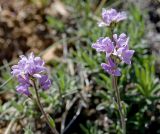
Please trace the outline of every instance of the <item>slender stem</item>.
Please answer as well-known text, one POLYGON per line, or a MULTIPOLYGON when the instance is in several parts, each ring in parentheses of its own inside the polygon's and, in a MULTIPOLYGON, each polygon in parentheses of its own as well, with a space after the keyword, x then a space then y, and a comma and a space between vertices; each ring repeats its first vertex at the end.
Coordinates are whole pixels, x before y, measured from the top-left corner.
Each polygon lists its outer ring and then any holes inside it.
POLYGON ((117 77, 113 76, 112 79, 112 84, 115 91, 116 99, 118 105, 118 109, 120 116, 121 121, 121 125, 123 132, 123 134, 126 134, 126 127, 125 116, 122 110, 121 102, 119 88, 118 90, 117 83, 117 77))
POLYGON ((49 119, 43 108, 43 107, 40 101, 40 97, 39 96, 37 87, 35 81, 33 81, 33 85, 35 90, 36 96, 37 100, 36 98, 37 104, 41 112, 44 116, 46 120, 46 121, 50 128, 53 134, 59 134, 57 130, 51 126, 50 121, 49 123, 49 119))
POLYGON ((88 107, 88 103, 86 99, 84 97, 81 91, 78 92, 85 105, 87 107, 88 107))

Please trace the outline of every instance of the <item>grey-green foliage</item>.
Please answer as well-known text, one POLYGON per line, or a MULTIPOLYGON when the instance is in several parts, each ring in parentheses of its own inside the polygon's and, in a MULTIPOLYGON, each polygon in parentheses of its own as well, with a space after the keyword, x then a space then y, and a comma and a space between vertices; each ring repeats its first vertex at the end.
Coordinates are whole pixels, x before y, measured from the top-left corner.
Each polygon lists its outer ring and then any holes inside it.
POLYGON ((81 124, 80 126, 83 132, 83 134, 104 134, 103 131, 102 131, 99 129, 98 129, 97 125, 94 124, 89 121, 88 120, 85 126, 81 124))
POLYGON ((77 90, 77 85, 78 87, 77 82, 77 77, 75 76, 73 76, 66 72, 67 69, 65 68, 67 67, 61 66, 55 71, 54 69, 53 76, 53 86, 58 89, 60 93, 63 94, 64 94, 71 91, 76 90, 77 90))
POLYGON ((48 25, 52 28, 56 29, 58 31, 63 32, 65 27, 64 23, 60 20, 59 20, 56 18, 51 16, 47 16, 46 18, 47 22, 48 25))
POLYGON ((134 48, 134 49, 138 47, 138 49, 142 47, 142 38, 144 35, 146 29, 145 28, 145 24, 144 19, 141 12, 139 8, 132 4, 129 6, 129 10, 127 12, 128 17, 126 21, 122 22, 120 26, 118 28, 118 32, 117 30, 118 34, 120 32, 126 32, 130 38, 130 44, 129 42, 130 47, 134 48))
POLYGON ((73 52, 73 57, 74 55, 76 60, 74 61, 78 64, 80 64, 80 63, 85 67, 89 69, 94 70, 98 68, 97 57, 97 56, 92 53, 93 52, 88 49, 92 49, 91 46, 89 46, 84 49, 86 50, 84 50, 81 48, 77 48, 77 52, 73 52))
POLYGON ((11 75, 11 70, 7 68, 5 68, 1 70, 1 76, 2 78, 0 82, 0 92, 2 92, 2 93, 7 91, 11 89, 15 90, 14 89, 14 88, 17 83, 16 81, 15 83, 15 81, 11 75))
POLYGON ((143 58, 142 65, 138 64, 139 65, 134 65, 136 80, 137 81, 136 86, 137 90, 145 97, 148 98, 152 98, 156 97, 156 93, 160 91, 160 85, 159 80, 160 79, 156 78, 155 73, 155 63, 153 57, 145 57, 147 58, 143 58))
POLYGON ((24 129, 24 134, 34 134, 34 133, 31 128, 30 124, 28 124, 24 129))
POLYGON ((96 83, 98 83, 100 87, 105 88, 108 90, 114 90, 112 88, 112 84, 111 79, 107 74, 107 73, 103 71, 103 73, 98 73, 100 74, 96 75, 94 79, 95 79, 96 83))

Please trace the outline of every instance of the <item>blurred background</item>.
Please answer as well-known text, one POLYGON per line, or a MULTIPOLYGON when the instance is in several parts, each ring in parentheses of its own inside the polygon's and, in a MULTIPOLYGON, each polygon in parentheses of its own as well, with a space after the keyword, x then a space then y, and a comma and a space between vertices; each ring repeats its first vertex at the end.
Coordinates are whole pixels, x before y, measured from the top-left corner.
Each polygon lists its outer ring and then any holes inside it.
POLYGON ((120 128, 119 115, 114 100, 114 93, 112 89, 110 76, 101 69, 100 64, 106 57, 98 54, 91 48, 92 43, 102 36, 107 36, 110 31, 106 28, 98 28, 97 23, 101 18, 101 14, 102 8, 114 8, 120 11, 126 11, 129 18, 114 29, 119 34, 125 32, 130 38, 130 48, 135 50, 131 66, 121 65, 122 75, 118 81, 124 108, 126 110, 127 126, 127 134, 160 134, 160 67, 160 0, 0 0, 0 134, 49 134, 50 130, 36 105, 31 100, 24 96, 17 93, 15 90, 17 83, 10 74, 11 70, 10 67, 18 62, 18 55, 27 54, 32 51, 37 55, 41 56, 45 61, 50 72, 50 77, 52 81, 52 87, 48 91, 40 93, 41 99, 46 112, 55 120, 55 124, 59 132, 66 134, 120 134, 120 128))

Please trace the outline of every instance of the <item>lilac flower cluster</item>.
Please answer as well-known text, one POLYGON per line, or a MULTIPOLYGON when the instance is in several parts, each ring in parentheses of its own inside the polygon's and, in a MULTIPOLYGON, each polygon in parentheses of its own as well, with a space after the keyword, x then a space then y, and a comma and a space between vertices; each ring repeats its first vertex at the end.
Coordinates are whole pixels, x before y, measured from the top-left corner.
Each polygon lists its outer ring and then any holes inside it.
POLYGON ((33 53, 32 53, 27 57, 23 55, 19 57, 21 58, 17 65, 13 65, 12 68, 12 72, 11 72, 13 76, 14 76, 18 79, 19 85, 16 89, 18 93, 24 94, 28 96, 30 95, 29 88, 30 87, 32 87, 32 81, 34 80, 38 80, 39 82, 39 84, 43 90, 47 90, 51 85, 51 82, 48 77, 47 72, 47 68, 45 67, 44 66, 45 63, 44 62, 40 57, 35 57, 33 53))
MULTIPOLYGON (((123 33, 118 36, 117 34, 112 35, 111 39, 108 37, 100 37, 97 41, 97 42, 92 44, 92 48, 96 49, 97 52, 103 52, 107 55, 106 56, 107 63, 102 63, 101 65, 104 70, 110 74, 114 76, 120 76, 121 74, 120 70, 118 69, 118 65, 120 61, 122 61, 127 64, 131 64, 131 59, 134 53, 134 50, 129 50, 129 45, 128 47, 129 41, 129 36, 128 38, 126 34, 123 33)), ((109 10, 103 10, 102 13, 102 17, 104 22, 103 22, 106 26, 110 26, 111 24, 115 22, 119 22, 121 20, 126 19, 126 14, 123 12, 118 13, 115 9, 111 9, 109 10)))
POLYGON ((102 14, 102 21, 98 23, 99 27, 105 26, 109 26, 113 23, 117 23, 121 21, 126 19, 127 17, 126 13, 124 12, 118 12, 114 9, 108 9, 110 10, 103 9, 102 14))

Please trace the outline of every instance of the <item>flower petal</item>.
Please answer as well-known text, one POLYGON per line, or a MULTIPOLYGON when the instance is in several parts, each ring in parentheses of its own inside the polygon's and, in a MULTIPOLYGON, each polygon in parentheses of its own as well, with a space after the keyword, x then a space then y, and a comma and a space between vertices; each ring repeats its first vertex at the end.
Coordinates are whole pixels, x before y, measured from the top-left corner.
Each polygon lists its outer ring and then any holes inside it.
POLYGON ((21 94, 23 94, 29 96, 30 94, 29 89, 28 91, 29 85, 20 85, 16 87, 17 92, 21 94))

